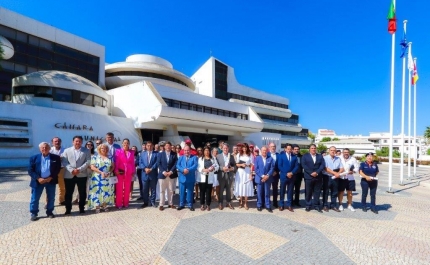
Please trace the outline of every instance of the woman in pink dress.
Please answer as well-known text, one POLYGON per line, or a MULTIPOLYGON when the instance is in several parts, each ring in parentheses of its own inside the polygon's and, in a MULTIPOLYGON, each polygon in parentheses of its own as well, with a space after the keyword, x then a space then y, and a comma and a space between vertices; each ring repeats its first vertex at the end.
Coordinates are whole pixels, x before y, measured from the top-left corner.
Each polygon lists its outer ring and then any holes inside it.
POLYGON ((115 151, 115 173, 118 179, 118 181, 115 188, 116 192, 116 206, 119 210, 123 207, 128 208, 129 204, 131 183, 133 176, 136 170, 135 165, 134 155, 134 151, 130 149, 130 144, 129 139, 125 138, 122 143, 122 148, 115 151))

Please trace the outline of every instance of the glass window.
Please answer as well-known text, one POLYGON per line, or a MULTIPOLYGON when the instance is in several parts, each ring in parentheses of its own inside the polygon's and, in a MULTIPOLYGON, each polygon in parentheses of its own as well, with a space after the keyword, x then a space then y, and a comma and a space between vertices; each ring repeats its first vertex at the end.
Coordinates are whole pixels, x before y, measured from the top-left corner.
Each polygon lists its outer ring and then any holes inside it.
POLYGON ((53 50, 53 47, 52 42, 42 39, 39 39, 39 47, 49 50, 53 50))
MULTIPOLYGON (((14 46, 15 52, 16 52, 25 53, 23 54, 27 53, 27 44, 20 42, 16 42, 16 44, 14 46)), ((16 55, 17 54, 13 55, 16 56, 16 55)))
POLYGON ((204 112, 207 113, 211 113, 211 108, 209 107, 204 107, 204 112))
POLYGON ((17 31, 16 40, 26 43, 27 43, 28 36, 27 34, 23 32, 17 31))
POLYGON ((102 98, 97 96, 94 96, 94 106, 102 106, 102 98))
POLYGON ((189 108, 189 104, 187 103, 181 102, 181 109, 185 109, 188 110, 189 108))
POLYGON ((15 71, 21 73, 26 73, 26 66, 24 65, 19 64, 15 64, 15 71))
POLYGON ((197 106, 194 104, 190 104, 190 108, 189 109, 193 111, 196 111, 197 110, 197 106))
POLYGON ((107 101, 104 99, 102 99, 102 107, 106 107, 107 105, 107 101))
POLYGON ((164 99, 164 100, 166 104, 166 105, 170 107, 172 104, 171 100, 169 99, 164 99))
POLYGON ((203 112, 203 106, 199 106, 198 104, 197 109, 198 112, 203 112))
POLYGON ((2 60, 1 62, 0 60, 0 64, 2 68, 6 70, 10 70, 14 71, 14 63, 7 61, 2 60))
POLYGON ((11 28, 0 25, 0 35, 1 35, 7 38, 7 39, 11 39, 14 40, 16 36, 16 30, 15 30, 11 28))
POLYGON ((39 38, 31 35, 29 35, 29 44, 33 45, 37 47, 39 46, 39 38))
POLYGON ((218 115, 217 114, 217 109, 213 108, 212 110, 212 114, 218 115))
POLYGON ((34 94, 34 87, 32 86, 23 86, 19 87, 15 87, 15 94, 34 94))
POLYGON ((92 106, 93 104, 93 95, 86 93, 81 92, 80 94, 80 98, 81 104, 85 105, 89 105, 92 106))
POLYGON ((180 108, 180 102, 178 101, 173 101, 173 107, 176 108, 180 108))
POLYGON ((47 97, 52 98, 52 88, 50 87, 36 87, 35 90, 34 96, 37 97, 47 97))
POLYGON ((64 89, 56 88, 55 91, 54 96, 54 100, 64 102, 72 102, 72 92, 73 91, 64 89))

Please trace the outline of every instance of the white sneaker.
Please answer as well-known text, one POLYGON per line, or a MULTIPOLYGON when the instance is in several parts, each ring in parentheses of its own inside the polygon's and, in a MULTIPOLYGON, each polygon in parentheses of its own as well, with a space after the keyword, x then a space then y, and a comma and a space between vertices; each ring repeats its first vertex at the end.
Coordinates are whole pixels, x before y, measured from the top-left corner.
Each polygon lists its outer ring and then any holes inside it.
POLYGON ((340 205, 338 209, 341 211, 343 211, 344 210, 343 205, 340 205))
POLYGON ((353 212, 355 212, 356 211, 352 205, 351 205, 347 207, 349 208, 348 209, 353 212))

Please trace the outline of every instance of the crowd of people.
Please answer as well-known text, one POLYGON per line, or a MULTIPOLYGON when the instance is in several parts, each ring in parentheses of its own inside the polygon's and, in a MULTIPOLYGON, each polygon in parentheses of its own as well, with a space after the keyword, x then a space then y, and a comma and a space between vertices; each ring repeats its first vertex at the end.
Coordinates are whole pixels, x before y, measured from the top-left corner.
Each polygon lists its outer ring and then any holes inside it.
POLYGON ((272 206, 280 211, 287 210, 294 213, 294 207, 300 207, 300 196, 302 180, 305 184, 305 210, 308 212, 314 209, 320 212, 332 210, 338 212, 343 211, 343 196, 347 190, 347 209, 354 211, 352 196, 356 186, 354 174, 359 173, 362 190, 362 210, 367 211, 366 199, 370 190, 370 210, 377 214, 375 195, 378 183, 377 175, 379 171, 377 164, 373 162, 373 153, 366 154, 366 161, 360 163, 350 155, 350 150, 346 148, 339 154, 334 146, 330 146, 328 155, 317 154, 315 145, 311 145, 308 153, 301 155, 299 145, 286 144, 282 152, 276 152, 276 145, 272 143, 259 149, 246 143, 242 143, 232 146, 223 141, 218 141, 218 147, 212 147, 209 142, 203 147, 193 148, 191 141, 186 139, 184 145, 162 142, 155 144, 150 141, 145 141, 140 152, 136 146, 131 147, 129 139, 124 139, 121 146, 115 143, 113 133, 106 133, 105 142, 98 140, 94 143, 90 140, 83 147, 83 139, 80 135, 73 137, 72 146, 64 150, 60 137, 53 137, 51 144, 44 142, 39 144, 40 153, 30 158, 28 172, 31 178, 31 193, 30 212, 32 221, 38 220, 39 202, 42 192, 46 189, 46 213, 49 218, 55 218, 53 214, 56 190, 58 185, 58 202, 65 207, 65 215, 71 215, 73 203, 79 205, 79 213, 84 214, 87 209, 99 213, 114 206, 118 209, 125 209, 129 207, 135 179, 139 184, 139 200, 144 201, 139 208, 154 207, 162 211, 166 208, 181 210, 187 207, 191 211, 195 211, 194 204, 199 201, 200 211, 210 211, 213 200, 217 202, 217 209, 222 210, 226 207, 234 211, 233 201, 238 200, 238 208, 249 209, 248 198, 257 196, 257 210, 273 212, 272 206), (179 189, 179 204, 175 207, 173 200, 177 185, 179 189), (72 200, 77 186, 76 201, 72 200))

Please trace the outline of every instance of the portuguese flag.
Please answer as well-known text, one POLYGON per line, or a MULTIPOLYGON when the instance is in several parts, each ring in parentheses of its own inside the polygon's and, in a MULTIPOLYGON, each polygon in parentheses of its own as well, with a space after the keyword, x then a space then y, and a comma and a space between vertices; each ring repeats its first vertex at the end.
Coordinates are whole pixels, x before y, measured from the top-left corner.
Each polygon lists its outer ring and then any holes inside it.
POLYGON ((388 19, 388 31, 390 34, 394 34, 396 31, 396 16, 395 11, 394 0, 392 0, 389 11, 387 19, 388 19))

